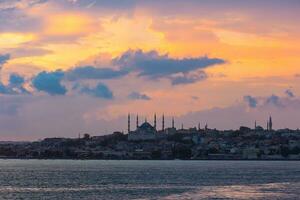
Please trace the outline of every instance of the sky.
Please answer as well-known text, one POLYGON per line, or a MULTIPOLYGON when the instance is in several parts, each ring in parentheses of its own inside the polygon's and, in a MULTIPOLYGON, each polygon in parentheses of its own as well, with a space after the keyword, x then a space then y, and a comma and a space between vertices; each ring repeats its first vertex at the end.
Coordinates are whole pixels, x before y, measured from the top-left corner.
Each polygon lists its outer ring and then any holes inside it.
POLYGON ((93 135, 102 135, 117 131, 127 131, 127 114, 131 113, 132 129, 135 128, 135 118, 138 113, 142 121, 145 117, 151 123, 155 112, 160 125, 162 114, 166 116, 166 126, 171 126, 171 118, 175 116, 175 124, 179 129, 183 123, 184 128, 197 126, 198 122, 203 127, 207 124, 209 128, 228 129, 236 129, 242 126, 253 127, 255 119, 258 125, 265 127, 267 119, 271 114, 274 128, 299 128, 300 110, 300 2, 296 0, 254 0, 250 1, 236 0, 167 0, 161 1, 129 0, 0 0, 0 140, 36 140, 48 137, 77 137, 79 133, 89 133, 93 135))

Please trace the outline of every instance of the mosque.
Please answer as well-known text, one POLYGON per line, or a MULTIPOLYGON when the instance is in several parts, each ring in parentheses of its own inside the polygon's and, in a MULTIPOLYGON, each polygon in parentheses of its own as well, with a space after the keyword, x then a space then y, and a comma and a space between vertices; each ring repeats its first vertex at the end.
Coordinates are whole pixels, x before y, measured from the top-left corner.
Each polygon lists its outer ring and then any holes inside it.
MULTIPOLYGON (((153 127, 145 118, 145 122, 140 125, 139 124, 139 117, 137 114, 136 121, 136 129, 135 131, 131 131, 130 126, 131 121, 130 120, 130 113, 128 116, 128 139, 129 141, 154 140, 158 139, 164 131, 165 129, 165 125, 164 114, 162 117, 162 130, 157 131, 157 124, 156 113, 154 116, 154 122, 153 127)), ((174 124, 174 119, 172 122, 173 126, 174 124)))
MULTIPOLYGON (((145 120, 140 126, 139 123, 139 117, 137 114, 136 119, 136 130, 132 131, 131 130, 130 124, 131 124, 130 118, 130 114, 128 114, 128 140, 131 141, 151 141, 160 139, 164 138, 168 135, 171 135, 175 133, 193 133, 201 131, 200 126, 200 122, 198 125, 198 130, 195 126, 195 128, 185 129, 183 127, 183 123, 181 129, 177 130, 176 129, 174 125, 174 118, 172 118, 172 127, 168 128, 165 128, 165 117, 166 116, 162 115, 162 126, 161 130, 157 130, 157 121, 156 114, 154 114, 154 122, 152 126, 147 120, 147 117, 145 120)), ((272 117, 270 116, 267 123, 267 131, 272 131, 273 129, 272 117)), ((263 128, 259 126, 256 125, 256 120, 255 122, 255 126, 254 130, 263 130, 263 128)), ((207 124, 206 124, 204 129, 202 130, 207 131, 208 129, 207 124)))

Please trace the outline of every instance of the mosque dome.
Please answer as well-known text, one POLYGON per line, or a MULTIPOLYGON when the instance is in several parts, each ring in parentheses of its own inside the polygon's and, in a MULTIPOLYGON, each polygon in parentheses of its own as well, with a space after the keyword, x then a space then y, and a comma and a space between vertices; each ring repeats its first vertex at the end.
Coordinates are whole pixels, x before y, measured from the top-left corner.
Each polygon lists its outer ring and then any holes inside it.
POLYGON ((155 128, 149 123, 148 122, 144 122, 141 126, 140 125, 138 129, 141 130, 142 130, 146 132, 155 132, 155 128))

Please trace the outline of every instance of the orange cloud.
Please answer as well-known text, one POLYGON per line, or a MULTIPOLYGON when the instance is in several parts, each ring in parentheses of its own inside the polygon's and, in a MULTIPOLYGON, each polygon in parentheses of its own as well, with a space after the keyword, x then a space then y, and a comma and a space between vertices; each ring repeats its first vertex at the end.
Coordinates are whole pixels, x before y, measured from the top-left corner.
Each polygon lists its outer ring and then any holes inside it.
POLYGON ((94 23, 92 19, 88 16, 84 14, 76 13, 60 13, 62 14, 58 14, 52 15, 46 18, 45 23, 45 31, 44 29, 45 34, 55 36, 68 36, 81 35, 83 34, 92 32, 96 28, 94 23))
POLYGON ((29 42, 35 39, 37 37, 33 34, 27 33, 14 33, 9 32, 5 33, 0 33, 0 44, 1 48, 16 48, 20 45, 25 44, 23 43, 29 42))

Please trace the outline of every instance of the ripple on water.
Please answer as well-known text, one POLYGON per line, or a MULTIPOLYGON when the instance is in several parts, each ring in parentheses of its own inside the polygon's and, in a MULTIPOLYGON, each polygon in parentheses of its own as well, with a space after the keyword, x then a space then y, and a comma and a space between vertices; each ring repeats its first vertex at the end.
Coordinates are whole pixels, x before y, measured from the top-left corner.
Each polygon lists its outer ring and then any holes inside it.
POLYGON ((182 199, 186 200, 188 199, 192 200, 201 199, 237 199, 241 200, 248 199, 279 199, 299 199, 299 195, 300 183, 271 183, 267 184, 245 185, 218 186, 208 186, 197 188, 197 189, 180 194, 170 195, 161 199, 165 200, 182 199))
POLYGON ((144 199, 148 200, 161 199, 165 200, 182 199, 290 199, 297 199, 300 194, 300 162, 295 161, 291 162, 278 161, 274 162, 266 161, 150 161, 84 161, 62 160, 0 160, 0 199, 16 199, 33 200, 38 199, 48 200, 56 199, 77 200, 111 199, 109 200, 122 199, 144 199))

